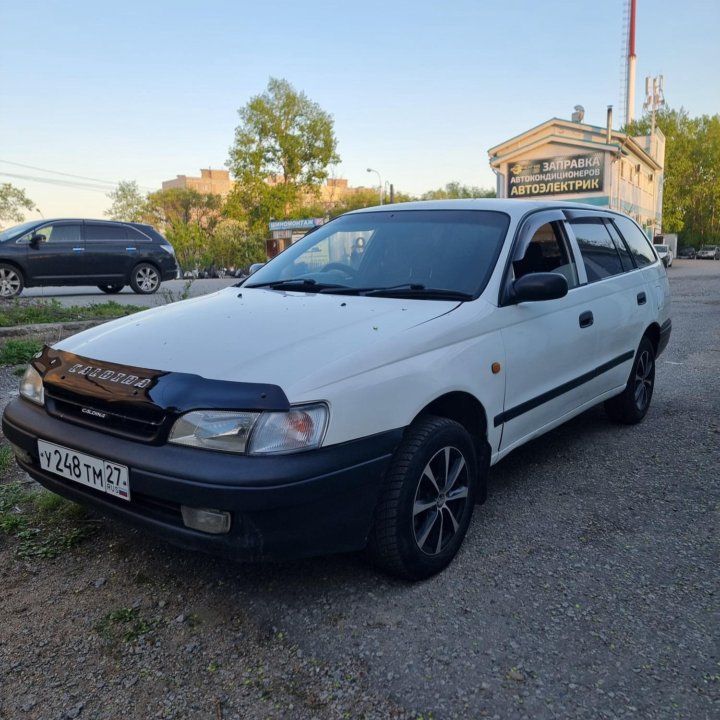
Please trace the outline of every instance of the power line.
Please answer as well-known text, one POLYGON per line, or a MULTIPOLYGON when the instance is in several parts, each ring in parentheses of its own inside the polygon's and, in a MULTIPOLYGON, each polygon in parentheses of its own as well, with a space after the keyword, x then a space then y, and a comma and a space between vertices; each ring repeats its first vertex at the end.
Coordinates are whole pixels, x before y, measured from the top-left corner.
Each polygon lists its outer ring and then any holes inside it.
MULTIPOLYGON (((0 159, 0 163, 7 164, 28 169, 30 169, 46 173, 56 175, 83 180, 88 180, 94 183, 111 186, 107 189, 111 189, 117 186, 120 182, 109 181, 85 176, 81 176, 63 172, 48 169, 0 159)), ((153 191, 157 188, 151 188, 142 186, 141 189, 149 191, 153 191)), ((37 178, 32 178, 36 180, 43 181, 37 178)), ((6 173, 0 173, 1 174, 10 175, 6 173)))
POLYGON ((102 186, 94 185, 87 183, 82 183, 56 178, 46 178, 28 175, 11 173, 0 172, 0 176, 50 184, 63 187, 67 187, 87 190, 95 192, 100 192, 106 195, 110 188, 102 186))

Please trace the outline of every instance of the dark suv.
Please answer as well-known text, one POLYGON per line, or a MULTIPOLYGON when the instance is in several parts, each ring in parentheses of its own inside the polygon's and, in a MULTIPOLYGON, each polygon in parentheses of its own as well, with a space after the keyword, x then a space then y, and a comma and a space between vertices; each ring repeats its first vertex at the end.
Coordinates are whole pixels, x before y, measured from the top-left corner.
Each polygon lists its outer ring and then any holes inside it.
POLYGON ((0 232, 0 297, 17 296, 25 286, 96 285, 105 293, 119 293, 128 283, 136 293, 149 294, 156 292, 162 281, 177 278, 178 268, 173 248, 165 238, 149 225, 136 223, 77 219, 58 219, 27 222, 0 232))

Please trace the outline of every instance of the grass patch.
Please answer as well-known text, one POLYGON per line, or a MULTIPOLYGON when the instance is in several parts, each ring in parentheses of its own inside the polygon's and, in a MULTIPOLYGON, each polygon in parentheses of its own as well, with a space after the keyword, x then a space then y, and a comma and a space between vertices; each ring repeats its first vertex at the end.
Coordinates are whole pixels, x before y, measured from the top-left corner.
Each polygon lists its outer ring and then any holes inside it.
POLYGON ((0 327, 74 321, 78 320, 111 319, 126 316, 148 308, 132 305, 124 305, 113 301, 85 306, 64 306, 56 299, 44 300, 16 298, 0 300, 0 327))
POLYGON ((0 485, 0 532, 13 537, 17 540, 16 556, 21 559, 52 559, 69 549, 76 547, 95 532, 95 528, 86 523, 87 513, 85 509, 45 490, 29 490, 19 483, 7 483, 0 485))
POLYGON ((0 365, 24 365, 28 363, 35 354, 41 350, 43 343, 39 341, 23 339, 7 340, 4 346, 0 347, 0 365))
MULTIPOLYGON (((14 462, 14 455, 10 445, 0 445, 0 479, 9 470, 14 462)), ((0 511, 2 511, 2 505, 0 504, 0 511)), ((2 500, 0 496, 0 503, 2 500)))
POLYGON ((148 619, 142 617, 138 608, 122 608, 108 613, 95 625, 96 632, 107 642, 111 644, 121 641, 128 643, 135 643, 141 638, 154 632, 163 622, 158 620, 148 619))

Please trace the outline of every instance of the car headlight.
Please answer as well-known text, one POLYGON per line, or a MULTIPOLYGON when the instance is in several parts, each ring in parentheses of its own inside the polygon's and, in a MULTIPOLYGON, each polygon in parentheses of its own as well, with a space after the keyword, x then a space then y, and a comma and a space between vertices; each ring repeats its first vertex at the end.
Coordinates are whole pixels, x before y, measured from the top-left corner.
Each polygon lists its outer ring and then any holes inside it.
POLYGON ((286 412, 269 412, 263 413, 205 410, 192 411, 177 419, 171 431, 168 442, 192 447, 256 455, 286 453, 317 448, 322 441, 327 423, 328 411, 326 406, 321 404, 294 407, 286 412))
POLYGON ((44 391, 42 378, 36 369, 31 364, 26 370, 22 378, 20 385, 20 395, 26 399, 41 406, 44 405, 44 391))

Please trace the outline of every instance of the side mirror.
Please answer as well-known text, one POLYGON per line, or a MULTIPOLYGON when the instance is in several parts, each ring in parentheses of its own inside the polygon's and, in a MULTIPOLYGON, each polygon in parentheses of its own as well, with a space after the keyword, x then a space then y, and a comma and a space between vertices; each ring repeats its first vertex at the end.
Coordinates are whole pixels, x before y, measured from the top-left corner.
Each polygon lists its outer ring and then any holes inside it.
POLYGON ((248 275, 251 275, 264 266, 267 263, 254 263, 252 264, 251 264, 248 271, 248 275))
POLYGON ((551 300, 561 298, 567 295, 569 289, 567 280, 562 274, 549 272, 551 273, 530 273, 521 277, 513 283, 509 289, 508 296, 509 303, 516 303, 551 300))
POLYGON ((34 234, 30 239, 29 243, 32 248, 37 248, 41 243, 46 241, 46 236, 42 234, 34 234))

